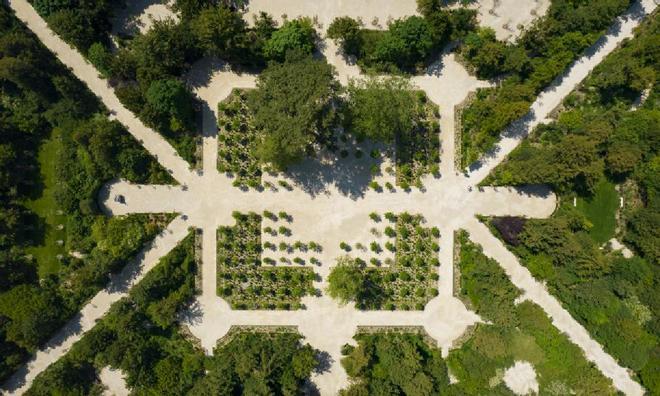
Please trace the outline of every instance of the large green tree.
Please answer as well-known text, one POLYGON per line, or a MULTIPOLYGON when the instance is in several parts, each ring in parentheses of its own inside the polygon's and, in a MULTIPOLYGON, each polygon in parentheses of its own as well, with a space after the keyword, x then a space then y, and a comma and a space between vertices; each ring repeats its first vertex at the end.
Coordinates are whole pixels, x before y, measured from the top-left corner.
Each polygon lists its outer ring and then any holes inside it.
POLYGON ((362 81, 352 81, 349 85, 347 103, 348 123, 350 131, 358 136, 386 142, 391 142, 400 134, 412 131, 415 122, 416 108, 415 96, 409 81, 402 78, 372 78, 362 81))
POLYGON ((374 334, 360 334, 354 337, 359 342, 357 347, 347 346, 344 351, 348 354, 340 361, 353 381, 348 388, 340 392, 340 396, 381 395, 398 395, 421 396, 441 395, 449 386, 449 381, 446 364, 443 360, 439 349, 430 347, 420 335, 408 333, 378 333, 374 334))
POLYGON ((241 15, 223 6, 204 9, 192 22, 192 31, 199 45, 207 55, 216 56, 222 58, 229 58, 243 46, 246 36, 247 25, 241 15))
POLYGON ((344 304, 353 301, 357 301, 364 292, 365 276, 360 265, 354 260, 347 256, 342 256, 337 261, 337 265, 333 268, 328 277, 328 294, 333 298, 337 299, 344 304))
POLYGON ((281 170, 302 159, 307 152, 312 152, 314 143, 322 143, 327 140, 336 122, 336 115, 333 107, 339 87, 334 77, 334 68, 322 61, 296 53, 290 53, 284 63, 272 63, 257 79, 257 88, 248 95, 248 104, 253 114, 255 126, 263 132, 256 152, 262 162, 271 164, 281 170))
POLYGON ((314 50, 315 46, 316 34, 311 21, 307 18, 295 19, 297 20, 288 21, 279 29, 273 33, 271 38, 265 43, 263 51, 266 57, 280 61, 284 60, 288 51, 296 50, 306 54, 311 54, 314 50))
POLYGON ((158 114, 169 117, 171 130, 178 131, 186 128, 190 129, 191 125, 194 121, 193 98, 182 82, 173 79, 157 80, 151 84, 146 94, 147 102, 158 114))
POLYGON ((304 381, 309 378, 312 371, 317 365, 316 352, 309 344, 303 345, 299 334, 291 333, 265 333, 244 332, 234 335, 228 343, 217 347, 209 365, 208 375, 193 388, 192 394, 253 395, 293 395, 300 394, 304 381))

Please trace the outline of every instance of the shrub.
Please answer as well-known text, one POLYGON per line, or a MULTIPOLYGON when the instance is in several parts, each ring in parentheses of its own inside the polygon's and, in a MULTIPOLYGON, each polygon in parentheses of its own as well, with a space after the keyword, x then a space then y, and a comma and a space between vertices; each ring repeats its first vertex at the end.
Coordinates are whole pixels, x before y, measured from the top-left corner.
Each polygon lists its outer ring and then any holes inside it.
POLYGON ((283 26, 272 34, 271 38, 265 43, 263 49, 264 55, 268 58, 283 61, 288 51, 297 50, 304 54, 312 54, 315 47, 314 43, 316 39, 316 33, 309 18, 303 18, 285 22, 283 26))

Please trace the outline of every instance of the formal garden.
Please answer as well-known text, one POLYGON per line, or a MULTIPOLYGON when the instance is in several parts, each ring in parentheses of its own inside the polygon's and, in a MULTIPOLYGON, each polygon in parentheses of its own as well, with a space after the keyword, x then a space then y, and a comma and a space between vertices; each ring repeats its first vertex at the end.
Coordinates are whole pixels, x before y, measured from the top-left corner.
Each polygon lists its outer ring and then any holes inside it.
MULTIPOLYGON (((440 158, 439 119, 439 108, 429 100, 423 91, 416 90, 408 79, 400 77, 382 79, 378 78, 370 78, 364 81, 353 81, 349 84, 344 104, 344 128, 347 133, 357 138, 358 142, 368 139, 372 141, 385 143, 394 149, 392 154, 396 169, 386 169, 386 171, 395 173, 397 185, 406 190, 412 187, 423 188, 421 177, 428 174, 438 175, 440 158)), ((377 190, 387 189, 392 190, 395 186, 380 186, 374 180, 371 187, 377 190)), ((378 174, 381 169, 377 169, 373 174, 378 174)), ((377 159, 379 153, 372 153, 377 159)))
MULTIPOLYGON (((479 26, 479 14, 464 1, 417 0, 418 15, 370 21, 341 16, 325 27, 310 17, 283 17, 280 24, 263 12, 246 22, 247 0, 175 0, 170 3, 173 17, 151 21, 149 29, 125 35, 113 33, 113 17, 127 4, 118 1, 28 0, 52 30, 93 64, 126 109, 163 137, 190 166, 190 179, 175 181, 167 170, 115 118, 121 107, 85 87, 86 74, 62 64, 33 33, 48 29, 19 22, 12 10, 19 2, 0 6, 0 384, 27 366, 26 395, 98 395, 105 391, 99 371, 107 367, 120 371, 131 393, 165 395, 250 394, 296 395, 323 381, 346 379, 335 371, 340 362, 350 381, 340 395, 512 394, 511 369, 524 364, 534 393, 615 395, 640 385, 651 395, 660 392, 659 286, 660 240, 660 116, 658 91, 660 19, 656 10, 552 112, 550 122, 538 126, 479 186, 459 174, 439 175, 441 148, 438 107, 412 83, 414 76, 438 77, 446 52, 473 75, 494 85, 478 90, 458 111, 457 154, 463 169, 494 148, 507 126, 527 113, 534 100, 613 25, 614 20, 633 5, 633 0, 549 0, 549 9, 514 40, 498 40, 494 30, 479 26), (230 177, 238 197, 264 197, 282 187, 296 197, 305 181, 299 168, 311 159, 323 162, 331 153, 333 170, 353 167, 371 174, 367 181, 347 176, 349 186, 310 197, 321 208, 327 200, 339 219, 352 217, 342 198, 371 207, 374 197, 383 198, 385 206, 427 193, 423 182, 430 174, 450 190, 441 197, 472 197, 472 187, 548 185, 557 196, 557 208, 549 218, 478 217, 530 273, 570 314, 567 333, 547 316, 538 297, 522 294, 501 267, 512 268, 488 258, 463 230, 457 234, 454 251, 455 291, 429 304, 439 293, 439 258, 441 221, 423 207, 413 213, 372 212, 359 242, 348 235, 338 248, 307 239, 290 212, 233 212, 233 223, 217 229, 216 285, 211 294, 228 323, 241 323, 252 317, 294 317, 302 323, 298 329, 235 327, 212 349, 191 328, 209 317, 200 294, 199 241, 194 230, 166 228, 170 224, 200 227, 198 213, 144 213, 116 216, 99 195, 108 183, 153 185, 180 198, 206 182, 201 168, 201 101, 192 91, 210 81, 189 82, 195 63, 213 58, 225 62, 231 72, 256 74, 256 89, 236 89, 218 107, 218 171, 230 177), (166 255, 107 312, 91 299, 144 250, 182 235, 189 234, 166 255), (459 323, 461 314, 453 303, 482 318, 456 339, 444 359, 431 337, 420 328, 448 306, 459 323), (399 310, 402 318, 425 318, 418 328, 359 328, 353 343, 334 350, 313 337, 317 327, 343 335, 348 323, 400 314, 377 312, 399 310), (53 347, 37 354, 85 306, 81 321, 95 319, 63 338, 78 340, 68 352, 53 347), (594 346, 572 337, 581 324, 597 343, 616 366, 600 356, 588 361, 582 350, 594 346), (325 39, 334 40, 348 64, 335 67, 321 50, 325 39), (340 84, 337 70, 354 62, 366 76, 340 84), (329 322, 304 323, 319 306, 329 322), (277 185, 261 178, 268 173, 292 178, 277 185), (43 356, 60 358, 42 368, 43 356), (321 325, 349 317, 331 329, 321 325), (622 366, 631 378, 616 378, 622 366), (42 356, 38 363, 25 366, 30 358, 42 356), (364 193, 367 188, 388 194, 364 193)), ((555 199, 553 194, 529 200, 539 206, 555 199)), ((121 202, 130 214, 135 206, 121 202)))
MULTIPOLYGON (((318 151, 314 146, 319 145, 338 154, 339 159, 346 158, 350 153, 345 147, 354 146, 354 157, 368 159, 365 155, 366 140, 375 143, 384 143, 388 149, 382 152, 378 149, 371 149, 370 158, 378 161, 383 156, 390 156, 395 168, 389 167, 384 170, 395 175, 397 185, 406 190, 412 187, 423 188, 422 177, 429 174, 438 176, 440 156, 439 113, 437 106, 431 102, 423 91, 415 90, 410 81, 404 78, 372 79, 351 82, 344 97, 340 97, 336 87, 326 91, 334 98, 326 104, 337 108, 327 121, 329 129, 341 127, 342 131, 338 134, 331 131, 306 136, 309 132, 301 133, 299 137, 286 122, 274 125, 271 119, 256 120, 260 117, 277 114, 276 110, 285 111, 294 106, 290 102, 304 103, 317 101, 312 97, 304 97, 290 88, 293 72, 299 74, 312 72, 316 62, 293 66, 286 77, 279 76, 267 86, 263 84, 256 90, 234 90, 228 98, 218 105, 219 145, 218 170, 232 177, 234 187, 245 188, 278 187, 261 181, 262 172, 282 170, 300 160, 308 153, 318 151), (271 128, 285 128, 276 141, 270 134, 271 128), (282 99, 281 105, 265 100, 274 96, 282 99), (288 142, 288 147, 277 146, 276 142, 288 142), (296 150, 297 141, 306 142, 296 150), (358 145, 346 144, 355 138, 358 145), (279 109, 274 106, 284 106, 279 109)), ((305 85, 317 84, 320 89, 324 89, 322 84, 336 84, 331 78, 322 83, 306 80, 305 85)), ((385 188, 394 189, 394 185, 382 186, 374 181, 370 186, 379 191, 385 188)), ((371 174, 376 175, 381 173, 380 164, 373 164, 371 174)), ((310 111, 325 112, 329 109, 317 108, 310 111)), ((299 108, 301 115, 308 110, 299 108)))
MULTIPOLYGON (((218 279, 217 286, 219 295, 230 303, 233 309, 302 309, 301 297, 317 293, 312 283, 317 278, 312 268, 301 263, 293 267, 267 261, 262 264, 262 216, 255 213, 240 214, 235 212, 233 216, 237 225, 221 227, 218 231, 218 279)), ((285 225, 279 228, 284 235, 288 233, 285 225)), ((294 249, 287 244, 285 242, 285 250, 294 249)))
POLYGON ((243 188, 261 188, 262 165, 255 155, 257 148, 259 135, 251 121, 246 101, 246 93, 242 90, 233 90, 230 96, 218 105, 218 122, 219 130, 218 139, 219 143, 218 154, 218 170, 234 178, 233 186, 243 188))
MULTIPOLYGON (((328 278, 328 294, 343 303, 354 302, 358 308, 370 310, 378 309, 391 310, 423 310, 426 303, 438 294, 437 284, 438 278, 437 268, 439 264, 437 253, 439 249, 439 230, 435 227, 424 227, 424 218, 420 215, 412 215, 404 212, 398 215, 388 212, 383 219, 377 214, 372 214, 372 221, 388 221, 395 227, 385 226, 385 235, 395 239, 395 243, 388 242, 382 247, 376 242, 371 243, 369 247, 372 252, 378 253, 385 249, 395 252, 395 260, 388 259, 382 262, 374 258, 368 263, 359 257, 348 255, 339 257, 328 278)), ((351 252, 350 246, 343 241, 340 248, 351 252)))

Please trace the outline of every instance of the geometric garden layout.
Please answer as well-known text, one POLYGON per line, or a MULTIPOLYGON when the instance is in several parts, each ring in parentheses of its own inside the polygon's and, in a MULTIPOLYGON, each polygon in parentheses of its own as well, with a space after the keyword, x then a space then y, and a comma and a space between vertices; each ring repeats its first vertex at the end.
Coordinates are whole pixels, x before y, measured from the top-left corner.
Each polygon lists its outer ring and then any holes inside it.
MULTIPOLYGON (((6 384, 16 394, 23 393, 38 374, 66 353, 89 329, 170 251, 187 236, 191 227, 201 234, 201 292, 189 312, 180 313, 181 320, 208 354, 232 326, 295 326, 307 343, 325 354, 329 367, 311 379, 323 395, 333 395, 346 386, 348 378, 340 363, 342 346, 350 342, 360 327, 380 326, 422 327, 445 355, 470 326, 483 320, 455 297, 454 236, 460 229, 468 232, 471 240, 482 246, 484 254, 496 260, 525 298, 540 306, 552 321, 621 392, 630 395, 643 395, 644 389, 587 332, 481 221, 478 216, 521 216, 529 218, 548 218, 558 206, 555 194, 544 188, 479 187, 480 182, 538 125, 549 121, 550 114, 605 56, 615 49, 655 7, 653 0, 640 2, 644 12, 621 16, 604 37, 537 97, 530 112, 503 133, 498 148, 463 172, 455 165, 454 109, 475 90, 492 84, 472 77, 451 54, 443 54, 437 69, 411 79, 440 109, 440 175, 423 177, 424 189, 393 189, 354 191, 339 179, 344 175, 324 174, 326 184, 312 191, 290 179, 291 188, 241 189, 232 186, 232 179, 218 170, 218 131, 216 107, 236 89, 254 88, 256 75, 234 73, 218 62, 202 62, 189 74, 189 83, 204 104, 202 168, 194 171, 159 134, 144 125, 119 102, 114 92, 82 56, 53 33, 26 0, 11 0, 10 7, 37 37, 97 95, 113 114, 177 181, 177 185, 135 185, 123 180, 103 187, 99 201, 107 215, 116 216, 137 213, 174 213, 178 215, 141 255, 118 275, 80 311, 29 364, 6 384), (371 213, 382 215, 388 212, 419 214, 425 219, 425 227, 438 227, 437 294, 420 310, 359 310, 353 304, 341 305, 326 294, 328 276, 337 258, 345 254, 340 243, 370 242, 371 213), (218 228, 236 225, 232 212, 265 214, 286 212, 290 218, 270 226, 286 225, 295 239, 314 241, 323 247, 313 254, 315 265, 305 263, 317 274, 313 283, 316 295, 302 297, 303 310, 234 309, 218 293, 218 228), (203 84, 196 82, 197 74, 207 76, 203 84)), ((347 2, 320 2, 334 5, 316 8, 305 2, 254 1, 249 10, 255 13, 264 5, 272 15, 313 16, 325 13, 323 21, 353 12, 347 2)), ((329 63, 336 67, 341 84, 360 77, 359 69, 334 54, 337 48, 328 40, 323 51, 329 63)), ((394 179, 385 172, 374 179, 382 185, 394 179)), ((264 175, 275 186, 284 177, 264 175)), ((291 262, 277 262, 275 266, 299 266, 291 262)), ((309 162, 295 166, 303 172, 309 162)), ((264 216, 262 229, 268 225, 264 216)))

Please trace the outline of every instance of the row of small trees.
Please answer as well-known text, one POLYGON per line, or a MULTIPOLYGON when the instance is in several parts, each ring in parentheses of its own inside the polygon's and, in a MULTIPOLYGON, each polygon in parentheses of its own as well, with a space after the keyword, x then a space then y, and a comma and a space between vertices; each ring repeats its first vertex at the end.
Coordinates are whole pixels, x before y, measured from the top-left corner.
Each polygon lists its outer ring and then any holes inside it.
MULTIPOLYGON (((423 310, 427 302, 439 293, 436 287, 438 278, 437 269, 439 262, 437 258, 439 232, 437 228, 427 228, 422 226, 423 220, 422 216, 403 213, 398 216, 391 214, 388 217, 396 221, 396 232, 395 262, 385 269, 369 266, 361 258, 354 258, 347 255, 337 259, 337 263, 328 277, 328 294, 343 303, 354 302, 360 309, 384 309, 423 310)), ((345 250, 349 245, 342 243, 345 250)), ((380 248, 374 245, 374 249, 380 248)))

